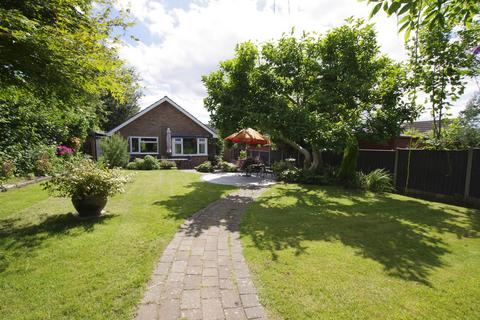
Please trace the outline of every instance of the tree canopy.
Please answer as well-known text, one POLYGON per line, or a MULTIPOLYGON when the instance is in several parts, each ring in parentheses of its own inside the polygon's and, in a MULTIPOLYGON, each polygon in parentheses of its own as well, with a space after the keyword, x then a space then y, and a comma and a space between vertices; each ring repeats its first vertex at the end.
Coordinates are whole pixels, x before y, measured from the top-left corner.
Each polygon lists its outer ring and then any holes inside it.
POLYGON ((110 0, 93 1, 89 0, 28 0, 24 1, 6 0, 0 4, 0 136, 0 151, 4 156, 18 153, 32 145, 67 142, 72 137, 84 137, 88 128, 93 128, 99 124, 98 110, 103 108, 102 97, 109 96, 119 102, 125 102, 125 93, 135 91, 137 87, 136 80, 132 73, 118 56, 116 44, 118 40, 116 32, 130 25, 123 13, 115 14, 110 0))
POLYGON ((402 100, 402 88, 406 85, 404 73, 400 65, 380 53, 373 26, 362 21, 350 19, 345 25, 332 29, 323 35, 305 33, 300 37, 295 37, 293 33, 284 35, 277 41, 271 41, 258 45, 248 42, 237 45, 234 58, 220 63, 219 69, 202 78, 208 93, 205 104, 216 127, 225 134, 243 127, 255 127, 270 134, 274 139, 282 140, 300 151, 305 157, 305 166, 316 168, 320 162, 320 151, 327 149, 341 149, 350 141, 354 141, 358 136, 382 139, 399 133, 401 124, 412 116, 412 108, 402 100))
POLYGON ((406 40, 410 37, 411 31, 417 30, 422 27, 434 30, 439 27, 441 28, 455 26, 463 26, 468 28, 475 23, 475 18, 480 12, 480 2, 476 0, 386 0, 367 0, 368 3, 373 5, 371 16, 375 15, 382 9, 389 15, 395 14, 398 18, 399 28, 400 32, 405 31, 406 40))

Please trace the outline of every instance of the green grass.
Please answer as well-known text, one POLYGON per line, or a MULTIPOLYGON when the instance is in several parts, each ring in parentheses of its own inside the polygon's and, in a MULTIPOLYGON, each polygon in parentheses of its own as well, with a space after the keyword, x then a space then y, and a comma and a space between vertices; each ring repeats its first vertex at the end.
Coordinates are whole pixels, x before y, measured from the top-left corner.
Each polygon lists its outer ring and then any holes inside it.
POLYGON ((420 200, 393 194, 379 195, 358 193, 334 187, 312 187, 280 184, 269 190, 250 206, 241 226, 241 230, 244 252, 260 294, 260 298, 274 318, 295 319, 480 319, 480 211, 420 200))
POLYGON ((132 184, 128 185, 126 193, 111 198, 106 207, 108 214, 101 218, 90 220, 79 220, 72 215, 74 209, 68 199, 48 198, 38 184, 0 194, 1 211, 0 226, 0 319, 131 319, 136 305, 139 301, 156 261, 184 219, 231 190, 229 187, 200 182, 199 175, 177 171, 149 171, 137 173, 132 184))

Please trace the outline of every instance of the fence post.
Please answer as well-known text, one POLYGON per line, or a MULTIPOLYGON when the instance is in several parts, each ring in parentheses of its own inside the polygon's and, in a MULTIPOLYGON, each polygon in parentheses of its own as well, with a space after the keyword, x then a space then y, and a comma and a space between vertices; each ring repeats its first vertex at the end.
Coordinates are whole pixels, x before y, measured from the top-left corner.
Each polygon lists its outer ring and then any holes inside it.
POLYGON ((472 170, 473 154, 473 148, 470 148, 468 151, 467 161, 466 172, 465 184, 464 191, 464 199, 468 199, 470 193, 471 175, 472 170))
POLYGON ((395 149, 394 167, 394 179, 393 177, 394 188, 396 188, 397 184, 398 165, 399 150, 397 149, 395 149))

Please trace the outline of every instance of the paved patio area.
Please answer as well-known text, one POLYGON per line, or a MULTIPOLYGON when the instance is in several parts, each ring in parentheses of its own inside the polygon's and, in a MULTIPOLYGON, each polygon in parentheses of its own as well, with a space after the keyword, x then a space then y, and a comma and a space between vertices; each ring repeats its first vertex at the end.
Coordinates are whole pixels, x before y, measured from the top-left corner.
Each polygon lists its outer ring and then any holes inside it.
POLYGON ((264 187, 272 185, 276 183, 275 179, 270 178, 266 178, 258 177, 254 175, 248 177, 244 176, 239 173, 211 173, 209 174, 205 174, 200 178, 204 181, 217 184, 228 185, 232 185, 240 187, 264 187))
POLYGON ((160 319, 164 320, 173 319, 205 320, 226 319, 266 319, 266 314, 258 299, 256 290, 250 277, 249 269, 245 262, 239 237, 239 226, 241 217, 245 211, 247 204, 262 193, 266 189, 258 188, 243 188, 225 198, 219 199, 197 213, 184 223, 168 246, 157 264, 137 312, 137 320, 152 319, 160 319))

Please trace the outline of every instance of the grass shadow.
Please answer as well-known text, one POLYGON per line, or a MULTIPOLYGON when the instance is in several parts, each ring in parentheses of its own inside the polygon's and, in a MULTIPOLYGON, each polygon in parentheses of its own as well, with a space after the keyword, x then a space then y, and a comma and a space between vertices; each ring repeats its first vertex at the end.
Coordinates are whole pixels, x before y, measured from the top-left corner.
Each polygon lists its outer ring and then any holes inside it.
MULTIPOLYGON (((102 224, 116 216, 116 215, 109 214, 89 219, 80 219, 74 214, 69 212, 62 214, 50 214, 46 213, 39 215, 38 220, 32 222, 22 223, 24 217, 14 217, 0 220, 0 247, 1 251, 10 252, 12 257, 17 257, 23 255, 29 255, 33 254, 34 248, 40 246, 46 240, 52 237, 56 237, 73 236, 93 232, 97 225, 102 224)), ((7 259, 2 255, 0 258, 0 272, 4 271, 8 266, 7 259)))
POLYGON ((381 263, 388 275, 421 283, 427 285, 431 285, 428 278, 432 270, 443 266, 442 256, 450 252, 447 244, 441 236, 444 232, 454 234, 457 238, 468 237, 479 237, 479 213, 474 211, 460 212, 453 207, 446 210, 424 201, 404 199, 400 199, 387 195, 370 196, 353 191, 330 187, 321 188, 306 186, 289 187, 280 185, 278 193, 265 196, 251 206, 241 228, 242 236, 250 236, 255 247, 261 250, 269 250, 272 260, 278 260, 277 250, 293 249, 296 255, 308 254, 308 248, 305 244, 304 240, 321 241, 338 241, 347 246, 354 248, 358 254, 381 263))

